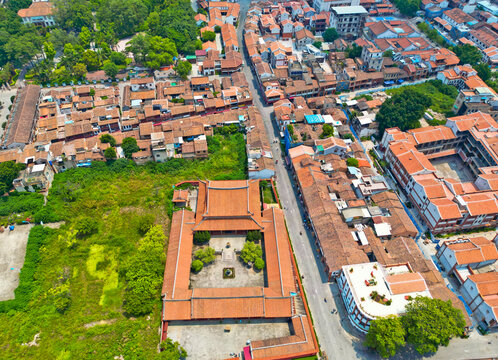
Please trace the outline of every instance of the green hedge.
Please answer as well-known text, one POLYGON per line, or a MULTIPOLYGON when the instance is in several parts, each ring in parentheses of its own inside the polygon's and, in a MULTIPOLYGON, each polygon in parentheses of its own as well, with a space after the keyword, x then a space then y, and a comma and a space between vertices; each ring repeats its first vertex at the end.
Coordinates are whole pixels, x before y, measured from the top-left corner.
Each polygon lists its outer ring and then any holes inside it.
POLYGON ((20 273, 19 284, 15 291, 15 299, 0 302, 0 312, 7 312, 11 310, 22 310, 27 307, 38 284, 34 276, 41 258, 39 253, 40 247, 44 245, 49 237, 52 235, 55 230, 41 226, 36 226, 31 229, 29 234, 24 263, 20 273))

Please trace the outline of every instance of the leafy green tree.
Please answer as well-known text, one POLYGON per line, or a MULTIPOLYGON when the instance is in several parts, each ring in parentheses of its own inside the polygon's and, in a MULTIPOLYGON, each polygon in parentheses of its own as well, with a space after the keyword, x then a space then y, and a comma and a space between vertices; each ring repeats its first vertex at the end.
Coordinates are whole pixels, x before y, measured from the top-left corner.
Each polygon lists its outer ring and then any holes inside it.
POLYGON ((103 143, 108 143, 112 146, 116 146, 116 141, 114 137, 112 135, 108 134, 104 134, 100 136, 100 141, 103 143))
POLYGON ((204 265, 202 261, 197 259, 193 261, 192 260, 191 268, 193 272, 197 273, 202 270, 204 265))
POLYGON ((211 31, 204 31, 202 34, 201 38, 203 42, 212 41, 214 41, 216 37, 216 33, 215 33, 211 31))
POLYGON ((161 359, 176 360, 182 360, 187 358, 187 353, 184 348, 180 346, 179 342, 173 342, 169 337, 167 339, 161 342, 160 347, 161 352, 160 355, 161 359))
POLYGON ((451 337, 460 336, 464 333, 465 323, 462 311, 453 307, 450 300, 446 301, 424 297, 416 297, 415 300, 410 302, 406 307, 406 312, 402 319, 402 323, 406 331, 407 337, 407 343, 414 345, 416 351, 421 354, 437 351, 439 345, 447 346, 451 337))
POLYGON ((81 63, 76 63, 73 68, 73 71, 74 75, 77 79, 81 79, 85 77, 87 73, 87 68, 85 64, 81 63))
POLYGON ((470 64, 472 67, 478 64, 482 57, 482 56, 478 48, 469 44, 465 44, 450 48, 457 55, 460 60, 461 64, 470 64))
POLYGON ((261 258, 257 258, 254 263, 254 267, 258 270, 262 270, 265 266, 265 263, 263 259, 261 258))
POLYGON ((56 52, 56 51, 53 44, 50 42, 45 41, 43 45, 43 48, 45 55, 46 58, 51 61, 55 58, 56 52))
POLYGON ((314 46, 319 49, 321 49, 322 45, 322 42, 320 41, 315 41, 314 43, 313 41, 313 46, 314 46))
POLYGON ((255 262, 257 258, 262 258, 263 253, 260 245, 256 245, 255 243, 250 241, 246 241, 240 255, 241 259, 246 263, 252 262, 253 263, 255 262))
POLYGON ((411 17, 415 17, 416 13, 420 8, 420 4, 421 0, 394 0, 394 3, 401 13, 405 15, 411 17))
POLYGON ((290 136, 292 137, 294 134, 294 128, 292 124, 288 124, 287 126, 287 130, 290 136))
POLYGON ((256 230, 252 231, 248 231, 246 238, 246 241, 256 242, 256 243, 260 241, 262 237, 261 232, 256 230))
POLYGON ((31 0, 10 0, 6 2, 6 4, 7 8, 13 12, 17 14, 18 10, 28 8, 31 4, 32 3, 31 0))
POLYGON ((109 60, 105 60, 103 65, 103 69, 108 77, 114 80, 119 70, 117 65, 111 61, 109 60))
POLYGON ((0 163, 0 193, 4 193, 8 191, 12 186, 12 182, 19 176, 19 172, 25 168, 25 164, 18 164, 10 161, 0 163))
POLYGON ((125 65, 126 63, 126 56, 124 53, 118 52, 113 51, 110 55, 109 59, 115 64, 118 65, 125 65))
POLYGON ((134 153, 139 151, 140 149, 137 144, 137 142, 135 138, 131 137, 126 137, 128 138, 124 138, 122 142, 121 147, 126 157, 126 158, 131 159, 133 154, 134 153))
POLYGON ((210 240, 211 236, 209 232, 207 231, 198 231, 194 233, 193 240, 195 244, 200 245, 206 244, 210 240))
POLYGON ((191 73, 192 67, 191 63, 187 61, 178 61, 177 65, 174 68, 174 69, 178 76, 179 76, 184 80, 186 80, 187 79, 189 74, 191 73))
POLYGON ((419 119, 422 117, 425 111, 431 104, 431 100, 429 97, 410 88, 406 88, 401 92, 394 95, 383 103, 376 116, 376 120, 379 125, 379 134, 383 135, 385 129, 393 127, 398 127, 403 131, 420 127, 419 119))
POLYGON ((196 259, 197 259, 203 262, 203 264, 207 264, 212 263, 215 259, 215 251, 212 247, 208 247, 206 248, 197 250, 194 255, 196 259))
POLYGON ((147 35, 137 34, 129 43, 127 50, 133 54, 135 62, 143 64, 153 69, 157 69, 164 65, 171 65, 174 57, 178 56, 175 44, 170 39, 147 35))
POLYGON ((338 39, 339 38, 339 34, 335 28, 327 28, 323 34, 323 38, 325 42, 332 42, 338 39))
POLYGON ((100 61, 97 52, 90 50, 85 50, 82 55, 81 61, 87 66, 88 71, 95 71, 99 69, 100 65, 100 61))
POLYGON ((402 324, 401 318, 397 316, 391 315, 383 318, 378 318, 370 322, 370 326, 364 342, 365 346, 375 349, 383 357, 387 358, 395 355, 398 350, 405 345, 405 340, 406 332, 402 324))
POLYGON ((175 44, 178 51, 184 54, 191 54, 195 53, 198 28, 194 19, 195 15, 189 0, 179 0, 169 3, 158 12, 159 17, 153 13, 148 16, 152 17, 152 27, 149 27, 149 17, 143 27, 148 30, 151 35, 156 35, 161 37, 170 39, 175 44))
POLYGON ((346 162, 347 166, 354 167, 358 167, 359 163, 358 159, 351 157, 346 160, 346 162))
POLYGON ((83 48, 88 49, 92 40, 92 34, 88 28, 89 27, 83 26, 80 33, 78 36, 78 39, 79 43, 83 48))
POLYGON ((104 157, 108 160, 112 160, 117 158, 117 156, 116 151, 114 147, 108 147, 104 152, 104 157))
POLYGON ((352 47, 348 47, 346 50, 347 57, 350 58, 355 59, 353 58, 361 57, 362 49, 364 49, 360 46, 357 46, 356 43, 353 43, 352 47))
POLYGON ((324 139, 330 137, 334 135, 334 129, 332 125, 328 124, 324 124, 322 128, 322 133, 320 136, 321 139, 324 139))
POLYGON ((96 16, 99 23, 113 28, 117 36, 120 38, 132 35, 137 32, 138 28, 146 19, 148 14, 148 10, 144 2, 139 0, 103 0, 97 11, 96 16))
POLYGON ((383 53, 383 57, 388 58, 392 58, 393 56, 393 52, 392 50, 388 50, 383 53))
POLYGON ((492 76, 492 72, 488 65, 488 64, 482 62, 474 66, 474 68, 477 72, 478 76, 484 81, 488 81, 492 76))
POLYGON ((86 0, 54 0, 55 14, 55 21, 61 28, 67 31, 73 30, 74 31, 80 32, 83 27, 87 27, 89 29, 93 28, 94 21, 91 8, 86 0))

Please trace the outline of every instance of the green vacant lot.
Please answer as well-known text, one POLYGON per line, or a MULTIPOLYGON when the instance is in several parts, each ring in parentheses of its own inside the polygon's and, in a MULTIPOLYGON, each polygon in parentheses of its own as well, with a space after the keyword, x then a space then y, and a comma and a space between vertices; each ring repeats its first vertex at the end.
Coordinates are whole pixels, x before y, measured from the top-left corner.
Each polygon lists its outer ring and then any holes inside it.
POLYGON ((246 179, 245 141, 240 133, 226 137, 217 136, 208 140, 210 159, 188 161, 176 159, 163 164, 152 163, 140 167, 124 159, 110 164, 96 163, 90 168, 75 169, 57 175, 49 194, 48 205, 65 223, 59 230, 44 230, 37 226, 30 236, 25 273, 21 273, 21 283, 16 300, 0 303, 0 359, 110 359, 122 355, 127 359, 171 358, 166 353, 157 354, 161 310, 160 291, 164 259, 154 258, 141 267, 137 266, 151 248, 144 240, 144 235, 153 224, 162 226, 167 237, 171 212, 172 185, 184 179, 246 179), (144 287, 143 292, 152 292, 152 301, 135 311, 153 308, 149 314, 132 317, 125 311, 136 299, 131 296, 130 285, 135 273, 139 279, 146 277, 151 285, 144 287), (38 346, 22 346, 35 338, 39 333, 38 346))
POLYGON ((419 84, 406 86, 388 90, 386 92, 387 94, 392 95, 403 92, 407 89, 412 89, 421 94, 427 96, 431 99, 431 109, 436 112, 448 115, 452 115, 453 105, 458 95, 458 91, 456 87, 444 84, 438 80, 432 80, 419 84))

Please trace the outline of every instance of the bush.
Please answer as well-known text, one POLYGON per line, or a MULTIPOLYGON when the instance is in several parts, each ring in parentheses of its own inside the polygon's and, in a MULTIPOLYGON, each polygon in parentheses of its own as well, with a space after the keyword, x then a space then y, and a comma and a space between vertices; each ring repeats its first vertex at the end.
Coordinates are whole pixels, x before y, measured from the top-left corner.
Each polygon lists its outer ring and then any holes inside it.
POLYGON ((104 156, 108 161, 113 160, 117 158, 117 154, 115 149, 114 147, 110 147, 104 150, 104 156))
POLYGON ((202 270, 204 265, 202 261, 200 260, 194 260, 191 265, 191 268, 193 272, 197 273, 202 270))
POLYGON ((334 127, 329 124, 324 124, 322 128, 322 133, 320 136, 321 139, 327 138, 333 136, 334 134, 334 127))
POLYGON ((34 226, 31 230, 29 234, 24 263, 19 276, 19 284, 15 291, 15 299, 6 301, 0 302, 0 312, 6 312, 12 310, 22 310, 27 307, 31 298, 39 284, 35 280, 35 275, 38 265, 41 260, 40 252, 40 248, 47 243, 48 238, 55 232, 55 230, 41 226, 34 226))
POLYGON ((265 263, 263 259, 261 258, 257 258, 254 263, 254 267, 258 270, 262 270, 265 266, 265 263))
POLYGON ((137 228, 140 235, 145 235, 150 229, 154 224, 155 220, 155 216, 151 214, 147 214, 140 216, 138 219, 138 223, 137 228))
POLYGON ((343 137, 345 139, 349 139, 353 142, 355 142, 356 139, 355 138, 353 134, 344 134, 343 137))
POLYGON ((92 235, 98 231, 98 223, 93 219, 89 217, 85 217, 81 219, 80 219, 76 225, 76 229, 79 237, 86 237, 92 235))
POLYGON ((48 206, 44 206, 38 211, 34 214, 33 221, 38 224, 42 223, 40 222, 47 223, 56 222, 60 220, 60 218, 56 213, 52 207, 48 206))
POLYGON ((194 235, 193 240, 195 244, 200 245, 207 244, 205 243, 209 242, 211 236, 209 232, 207 231, 201 231, 194 233, 194 235))
POLYGON ((196 259, 202 261, 203 264, 207 264, 212 263, 215 259, 215 251, 212 247, 208 247, 206 248, 197 250, 194 255, 196 259))
POLYGON ((256 230, 252 231, 248 231, 246 238, 247 241, 256 242, 256 243, 260 241, 262 237, 261 232, 256 230))

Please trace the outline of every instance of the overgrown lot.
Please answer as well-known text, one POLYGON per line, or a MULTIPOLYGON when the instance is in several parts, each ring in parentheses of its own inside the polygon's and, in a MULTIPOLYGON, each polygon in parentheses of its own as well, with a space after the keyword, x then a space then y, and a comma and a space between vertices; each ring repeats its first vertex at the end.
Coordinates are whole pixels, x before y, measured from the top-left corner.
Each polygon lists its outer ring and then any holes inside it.
POLYGON ((240 133, 226 138, 219 136, 209 139, 209 148, 212 153, 209 159, 188 161, 176 159, 163 164, 152 163, 139 167, 124 159, 110 164, 96 163, 89 168, 81 168, 57 174, 48 197, 48 204, 65 223, 59 230, 44 230, 40 227, 33 228, 28 245, 25 266, 21 273, 21 282, 14 301, 0 303, 0 358, 17 359, 111 359, 122 354, 125 359, 148 359, 161 358, 174 359, 170 353, 157 353, 161 309, 160 292, 164 267, 164 252, 166 248, 170 214, 173 210, 171 203, 172 185, 184 179, 241 179, 246 177, 245 141, 240 133), (22 346, 39 334, 38 346, 22 346))

